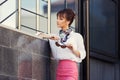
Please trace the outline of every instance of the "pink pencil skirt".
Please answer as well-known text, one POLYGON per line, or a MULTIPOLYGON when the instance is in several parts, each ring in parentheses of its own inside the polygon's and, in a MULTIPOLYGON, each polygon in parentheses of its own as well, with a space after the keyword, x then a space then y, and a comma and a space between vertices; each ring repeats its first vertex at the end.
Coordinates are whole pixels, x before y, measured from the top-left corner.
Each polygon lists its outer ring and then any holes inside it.
POLYGON ((56 80, 78 80, 78 67, 76 62, 69 60, 60 60, 57 68, 56 76, 56 80))

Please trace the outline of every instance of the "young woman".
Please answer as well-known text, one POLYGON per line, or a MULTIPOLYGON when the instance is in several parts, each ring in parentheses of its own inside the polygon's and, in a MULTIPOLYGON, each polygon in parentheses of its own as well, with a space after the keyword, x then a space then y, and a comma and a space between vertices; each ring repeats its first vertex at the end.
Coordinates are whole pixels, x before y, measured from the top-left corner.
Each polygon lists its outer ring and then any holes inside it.
POLYGON ((61 29, 58 34, 58 36, 52 36, 49 40, 53 56, 55 59, 59 60, 57 69, 56 74, 56 80, 78 80, 78 68, 77 63, 83 62, 81 61, 85 58, 86 54, 85 48, 84 45, 83 39, 81 35, 82 34, 77 33, 72 30, 70 26, 72 23, 75 17, 75 13, 71 10, 73 9, 62 9, 64 10, 60 10, 57 14, 57 24, 58 28, 62 28, 61 29))

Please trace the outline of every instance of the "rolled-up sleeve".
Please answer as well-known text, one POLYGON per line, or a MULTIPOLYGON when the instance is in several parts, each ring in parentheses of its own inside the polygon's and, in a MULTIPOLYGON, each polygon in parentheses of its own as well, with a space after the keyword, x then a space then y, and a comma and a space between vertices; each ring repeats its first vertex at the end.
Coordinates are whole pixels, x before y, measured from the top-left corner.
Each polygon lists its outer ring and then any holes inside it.
POLYGON ((80 53, 80 60, 83 60, 86 56, 86 52, 84 43, 82 35, 81 35, 77 33, 77 48, 80 53))

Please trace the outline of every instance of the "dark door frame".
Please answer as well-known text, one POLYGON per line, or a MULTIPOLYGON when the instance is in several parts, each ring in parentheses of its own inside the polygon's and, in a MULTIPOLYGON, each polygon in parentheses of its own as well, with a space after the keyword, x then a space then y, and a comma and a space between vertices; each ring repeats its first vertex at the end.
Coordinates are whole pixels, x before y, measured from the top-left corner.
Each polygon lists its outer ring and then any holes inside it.
POLYGON ((77 16, 76 19, 76 27, 75 28, 76 32, 80 32, 78 33, 82 34, 83 38, 84 38, 86 51, 86 57, 84 61, 83 59, 83 61, 80 65, 80 72, 79 77, 80 75, 80 80, 90 80, 90 63, 89 52, 90 54, 89 45, 89 0, 76 0, 76 8, 77 6, 76 11, 77 16))

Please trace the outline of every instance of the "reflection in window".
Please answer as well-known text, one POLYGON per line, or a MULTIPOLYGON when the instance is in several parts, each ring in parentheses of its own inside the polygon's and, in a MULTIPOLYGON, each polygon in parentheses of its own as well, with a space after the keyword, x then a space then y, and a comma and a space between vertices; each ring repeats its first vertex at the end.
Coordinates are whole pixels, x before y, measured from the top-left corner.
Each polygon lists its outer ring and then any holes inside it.
POLYGON ((116 39, 115 34, 116 27, 115 22, 115 12, 116 12, 115 10, 116 6, 115 8, 115 3, 111 0, 90 0, 90 46, 92 50, 106 51, 104 52, 109 53, 113 53, 111 54, 115 53, 116 49, 115 48, 115 43, 116 39))

